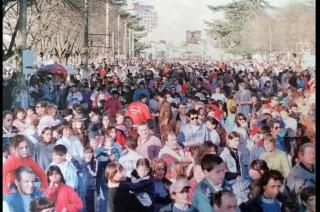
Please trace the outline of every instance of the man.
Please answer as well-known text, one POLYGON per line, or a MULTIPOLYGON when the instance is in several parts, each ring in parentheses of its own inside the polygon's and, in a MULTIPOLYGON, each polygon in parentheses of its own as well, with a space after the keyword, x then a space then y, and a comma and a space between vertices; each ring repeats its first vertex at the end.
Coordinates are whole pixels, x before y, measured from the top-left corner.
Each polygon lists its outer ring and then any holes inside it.
POLYGON ((250 112, 251 97, 251 93, 249 90, 245 89, 245 85, 244 83, 240 83, 239 86, 239 91, 236 92, 234 96, 234 98, 236 101, 238 105, 237 109, 237 113, 243 113, 247 117, 250 112))
POLYGON ((109 112, 111 115, 111 116, 115 117, 118 112, 121 112, 122 108, 121 102, 118 95, 119 95, 118 91, 116 90, 112 90, 111 93, 111 98, 109 98, 106 102, 105 107, 105 111, 109 112))
POLYGON ((297 199, 299 195, 303 188, 310 186, 315 186, 316 183, 315 176, 316 171, 315 166, 315 145, 311 143, 307 143, 302 145, 299 149, 299 153, 298 154, 300 162, 295 165, 290 171, 288 176, 286 180, 286 191, 292 195, 297 199))
POLYGON ((213 204, 214 206, 214 212, 235 212, 239 210, 237 204, 237 200, 236 196, 232 191, 226 190, 220 190, 222 191, 218 191, 214 196, 213 204))
POLYGON ((187 116, 189 120, 188 124, 185 125, 181 127, 178 135, 177 138, 180 145, 185 146, 198 145, 209 139, 209 135, 208 130, 206 126, 202 124, 199 124, 198 119, 198 114, 197 110, 193 109, 192 109, 188 111, 187 116))
POLYGON ((138 144, 138 146, 136 150, 138 154, 142 155, 144 157, 149 159, 150 161, 157 157, 162 146, 161 140, 157 137, 151 134, 151 131, 147 123, 142 123, 138 125, 137 131, 139 135, 138 144))
POLYGON ((232 190, 231 186, 225 179, 226 165, 220 157, 212 154, 209 154, 204 156, 201 160, 201 167, 204 173, 205 178, 199 182, 199 183, 196 187, 195 192, 193 196, 192 204, 198 211, 205 212, 213 212, 213 207, 212 205, 214 194, 223 189, 232 190))
POLYGON ((289 116, 289 110, 286 108, 280 112, 280 115, 283 120, 285 124, 285 128, 287 133, 285 141, 286 146, 289 152, 290 152, 293 141, 295 140, 297 128, 297 120, 289 116))
POLYGON ((138 101, 141 94, 142 94, 146 95, 147 99, 147 103, 149 101, 150 97, 149 98, 150 93, 149 92, 145 87, 145 84, 142 80, 139 84, 139 87, 134 90, 133 97, 133 101, 138 101))
POLYGON ((284 137, 284 133, 282 129, 281 130, 281 125, 280 121, 275 118, 270 118, 272 119, 268 119, 267 124, 270 127, 272 136, 276 139, 276 145, 278 149, 283 151, 287 153, 289 153, 289 152, 285 144, 284 137))
POLYGON ((266 151, 266 152, 261 153, 259 160, 260 159, 265 160, 267 164, 270 169, 274 169, 280 171, 283 176, 286 177, 288 176, 290 169, 290 167, 288 159, 286 153, 276 148, 275 139, 271 134, 265 134, 262 140, 263 141, 263 145, 266 151))
POLYGON ((14 173, 15 181, 18 191, 14 193, 10 194, 4 196, 4 200, 9 207, 10 208, 10 212, 29 212, 30 210, 30 203, 31 201, 40 197, 44 197, 43 193, 35 187, 35 181, 36 175, 30 167, 22 166, 18 168, 17 168, 14 173))

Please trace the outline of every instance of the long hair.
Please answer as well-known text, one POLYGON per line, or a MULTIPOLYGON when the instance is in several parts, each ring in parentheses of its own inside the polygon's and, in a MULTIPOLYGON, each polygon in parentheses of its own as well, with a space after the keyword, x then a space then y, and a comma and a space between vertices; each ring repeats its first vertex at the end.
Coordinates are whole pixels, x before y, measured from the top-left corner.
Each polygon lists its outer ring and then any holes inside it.
POLYGON ((48 177, 52 175, 54 171, 58 173, 61 177, 61 182, 64 184, 66 184, 64 177, 59 167, 55 165, 51 165, 53 166, 50 166, 47 172, 47 178, 49 184, 50 182, 50 178, 48 177))

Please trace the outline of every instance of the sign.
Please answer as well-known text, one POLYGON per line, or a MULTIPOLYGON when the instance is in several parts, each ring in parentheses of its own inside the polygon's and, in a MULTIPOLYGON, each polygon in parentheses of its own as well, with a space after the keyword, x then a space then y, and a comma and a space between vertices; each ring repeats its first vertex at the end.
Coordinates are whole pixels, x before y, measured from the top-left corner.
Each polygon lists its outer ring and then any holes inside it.
POLYGON ((34 67, 36 60, 36 56, 33 51, 29 49, 26 49, 22 51, 22 56, 23 70, 23 74, 26 75, 32 74, 37 71, 34 68, 34 67))
POLYGON ((201 31, 186 31, 186 43, 189 44, 200 44, 201 35, 201 31))

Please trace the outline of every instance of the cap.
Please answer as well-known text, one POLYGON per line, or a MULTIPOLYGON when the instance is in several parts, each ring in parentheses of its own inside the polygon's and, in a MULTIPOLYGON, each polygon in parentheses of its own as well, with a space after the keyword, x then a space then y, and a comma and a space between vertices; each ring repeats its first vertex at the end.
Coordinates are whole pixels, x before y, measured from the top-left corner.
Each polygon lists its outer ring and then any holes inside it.
POLYGON ((188 188, 190 187, 185 179, 180 179, 180 180, 178 179, 177 181, 173 183, 170 187, 170 194, 174 193, 175 192, 181 192, 184 188, 188 187, 188 188))

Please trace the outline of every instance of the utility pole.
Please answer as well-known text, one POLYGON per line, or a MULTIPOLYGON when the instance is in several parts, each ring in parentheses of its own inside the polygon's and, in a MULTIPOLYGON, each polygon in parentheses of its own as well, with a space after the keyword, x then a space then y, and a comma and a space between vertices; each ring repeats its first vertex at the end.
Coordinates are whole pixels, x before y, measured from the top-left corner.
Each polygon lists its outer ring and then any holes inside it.
POLYGON ((20 0, 19 3, 19 37, 18 41, 19 46, 18 51, 19 57, 18 69, 20 69, 18 81, 18 86, 22 89, 24 89, 26 86, 26 80, 23 74, 23 50, 25 50, 27 45, 27 33, 26 29, 27 25, 27 0, 20 0))
POLYGON ((84 33, 84 41, 83 46, 85 58, 84 65, 84 70, 86 74, 88 74, 88 70, 89 52, 89 0, 85 0, 85 12, 84 16, 85 20, 84 33))
POLYGON ((127 22, 125 19, 124 24, 124 37, 123 41, 124 39, 123 43, 123 47, 125 58, 126 60, 127 58, 127 22))

